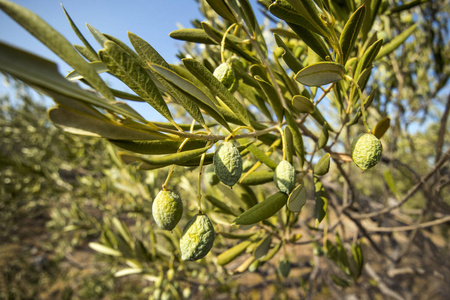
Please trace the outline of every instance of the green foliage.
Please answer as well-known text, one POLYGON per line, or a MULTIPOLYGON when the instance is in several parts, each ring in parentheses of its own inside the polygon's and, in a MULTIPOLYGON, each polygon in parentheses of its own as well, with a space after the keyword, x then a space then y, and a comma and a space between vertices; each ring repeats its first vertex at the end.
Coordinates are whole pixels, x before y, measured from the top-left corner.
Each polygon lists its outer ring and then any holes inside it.
MULTIPOLYGON (((140 278, 153 283, 141 293, 157 298, 178 298, 192 291, 192 280, 202 287, 194 291, 197 297, 212 297, 211 292, 229 279, 227 274, 242 273, 274 274, 276 289, 282 290, 300 265, 293 249, 300 245, 313 244, 318 254, 325 253, 324 257, 315 256, 313 269, 301 282, 309 282, 300 294, 310 296, 315 285, 322 281, 332 291, 352 286, 362 287, 360 278, 376 280, 381 287, 386 285, 368 264, 365 276, 362 240, 368 240, 372 253, 378 254, 379 272, 388 260, 398 264, 404 257, 391 258, 383 246, 383 236, 373 239, 375 233, 408 230, 417 218, 409 215, 382 222, 377 220, 410 200, 409 206, 422 208, 418 222, 427 216, 438 218, 440 213, 448 214, 450 201, 445 191, 449 171, 442 167, 449 157, 447 123, 450 106, 440 95, 449 77, 447 48, 441 31, 446 21, 434 8, 435 3, 411 3, 393 6, 387 1, 339 1, 293 0, 259 1, 264 13, 271 20, 268 27, 258 25, 253 9, 247 0, 208 0, 199 2, 205 21, 193 21, 193 28, 175 30, 169 36, 187 42, 179 54, 181 64, 169 65, 149 43, 132 33, 128 35, 132 48, 125 43, 88 25, 88 29, 101 48, 97 53, 64 10, 71 25, 83 45, 75 47, 35 14, 6 0, 0 0, 0 8, 74 68, 67 78, 88 84, 96 93, 84 89, 60 76, 54 64, 34 55, 0 43, 0 70, 28 84, 52 98, 57 105, 47 112, 52 123, 66 132, 85 136, 73 139, 72 145, 96 137, 111 143, 92 142, 95 157, 89 156, 102 180, 84 175, 74 181, 82 187, 80 195, 89 199, 106 199, 117 191, 111 201, 87 200, 100 213, 95 217, 84 209, 78 200, 54 211, 49 225, 61 236, 61 228, 86 245, 99 254, 116 278, 140 278), (151 201, 160 189, 177 191, 183 201, 184 217, 170 226, 171 232, 160 230, 151 219, 151 201), (355 155, 350 142, 361 132, 376 139, 376 157, 366 165, 367 147, 358 147, 355 155), (168 123, 144 119, 132 106, 115 98, 149 103, 168 123), (129 87, 134 95, 107 86, 98 74, 109 72, 129 87), (406 127, 417 124, 421 112, 424 116, 421 123, 431 124, 423 133, 406 127), (422 27, 442 37, 432 41, 418 29, 422 27), (323 265, 331 269, 336 265, 340 272, 319 272, 323 265), (351 164, 352 158, 361 169, 375 168, 363 174, 351 164), (395 16, 404 11, 412 21, 403 21, 395 16), (277 161, 290 165, 287 171, 280 172, 277 161), (383 199, 393 193, 396 205, 383 199), (406 11, 421 4, 425 11, 406 11), (220 145, 234 145, 222 154, 220 145), (103 152, 108 152, 108 158, 95 159, 103 152), (203 170, 214 163, 214 173, 203 170), (429 117, 428 111, 445 111, 429 117), (421 188, 425 197, 415 194, 421 188), (335 233, 335 242, 328 240, 335 233)), ((29 195, 45 193, 39 181, 43 178, 57 186, 57 195, 66 195, 71 189, 61 177, 57 162, 47 161, 45 168, 18 155, 12 140, 7 140, 2 156, 4 205, 9 207, 9 220, 13 223, 11 200, 23 194, 25 203, 34 203, 29 195)), ((44 140, 20 151, 31 159, 43 161, 50 151, 74 151, 70 144, 51 140, 52 136, 42 133, 44 140)), ((5 128, 12 128, 16 112, 10 105, 4 114, 5 128)), ((231 282, 223 287, 230 296, 233 286, 231 282)), ((403 256, 414 240, 414 236, 406 245, 403 256)), ((20 123, 20 131, 30 126, 20 123)))

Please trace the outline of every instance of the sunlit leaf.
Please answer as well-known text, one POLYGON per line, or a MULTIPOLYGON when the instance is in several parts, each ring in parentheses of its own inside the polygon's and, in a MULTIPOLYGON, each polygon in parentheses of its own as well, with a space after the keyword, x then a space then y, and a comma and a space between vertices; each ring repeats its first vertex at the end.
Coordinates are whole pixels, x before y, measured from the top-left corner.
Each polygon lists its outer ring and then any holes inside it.
POLYGON ((193 59, 183 59, 183 63, 189 71, 211 90, 214 93, 227 105, 229 109, 233 111, 246 125, 251 126, 249 118, 247 111, 240 102, 239 103, 224 85, 220 83, 216 77, 207 69, 203 65, 197 61, 193 59))
POLYGON ((284 193, 280 192, 277 192, 249 209, 243 213, 233 221, 233 224, 240 225, 247 225, 254 224, 260 221, 267 219, 275 214, 286 204, 288 196, 284 193))
POLYGON ((7 14, 39 40, 63 60, 83 75, 84 78, 89 82, 107 99, 114 100, 114 97, 108 87, 94 70, 74 48, 68 40, 62 35, 37 15, 29 10, 15 3, 7 1, 0 1, 0 8, 7 14))
POLYGON ((288 198, 287 205, 288 209, 293 212, 300 212, 302 208, 306 203, 307 197, 306 192, 307 191, 305 190, 303 180, 291 193, 288 198))
POLYGON ((330 164, 330 154, 328 153, 326 153, 318 162, 315 166, 314 169, 314 174, 317 175, 321 176, 327 174, 329 170, 330 164))
POLYGON ((319 227, 318 226, 325 217, 327 213, 327 211, 328 201, 326 197, 324 188, 318 176, 314 176, 315 198, 315 227, 319 227))
POLYGON ((219 255, 217 257, 217 264, 222 266, 227 264, 234 260, 236 258, 245 251, 248 247, 250 245, 253 243, 251 240, 246 240, 242 242, 223 252, 219 255))
POLYGON ((383 46, 379 52, 376 57, 376 59, 378 59, 387 55, 392 52, 405 42, 406 40, 414 31, 417 28, 418 24, 415 24, 410 27, 402 32, 393 39, 388 43, 384 45, 383 46))
POLYGON ((356 41, 364 20, 366 10, 365 5, 362 5, 351 15, 349 19, 346 23, 340 37, 339 43, 341 47, 344 56, 343 58, 344 64, 347 60, 351 52, 356 41))
POLYGON ((144 68, 124 51, 123 49, 113 42, 107 41, 105 44, 105 48, 98 53, 102 61, 113 74, 129 86, 138 95, 145 100, 163 116, 170 121, 173 121, 172 116, 165 102, 158 89, 144 68))
POLYGON ((295 95, 292 99, 292 104, 295 110, 300 113, 307 113, 312 114, 314 111, 315 107, 311 100, 301 95, 295 95))
POLYGON ((303 69, 295 75, 295 79, 301 83, 305 85, 312 86, 320 86, 332 83, 343 79, 345 75, 345 70, 344 66, 336 63, 330 62, 320 62, 308 66, 303 69))
POLYGON ((390 118, 386 117, 379 121, 372 130, 372 134, 376 136, 379 139, 381 139, 389 128, 390 126, 390 118))

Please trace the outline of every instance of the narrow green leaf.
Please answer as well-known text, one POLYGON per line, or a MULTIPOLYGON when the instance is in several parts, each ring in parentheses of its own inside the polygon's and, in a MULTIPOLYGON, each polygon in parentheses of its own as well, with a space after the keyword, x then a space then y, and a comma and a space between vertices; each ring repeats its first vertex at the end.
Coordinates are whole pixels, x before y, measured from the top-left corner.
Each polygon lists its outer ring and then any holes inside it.
POLYGON ((217 44, 216 42, 209 37, 203 29, 192 28, 194 29, 188 28, 190 29, 179 29, 171 32, 169 35, 171 38, 184 41, 197 43, 204 44, 217 44))
POLYGON ((268 235, 266 237, 259 242, 255 250, 253 255, 255 259, 259 259, 265 256, 268 252, 269 251, 272 240, 272 236, 268 235))
MULTIPOLYGON (((110 139, 109 141, 119 147, 123 149, 131 151, 136 153, 157 155, 161 154, 165 154, 176 153, 183 141, 184 140, 116 140, 110 139)), ((197 149, 206 146, 207 142, 203 140, 195 140, 189 139, 184 145, 181 152, 189 150, 197 149)))
POLYGON ((188 80, 182 77, 173 71, 162 66, 155 65, 151 65, 152 70, 160 75, 165 79, 172 83, 176 88, 180 89, 189 94, 194 98, 189 98, 192 100, 202 109, 206 111, 209 115, 222 125, 229 131, 232 131, 228 124, 212 100, 201 90, 188 80))
POLYGON ((141 38, 133 33, 128 32, 129 39, 135 50, 139 56, 145 64, 153 64, 160 65, 168 69, 170 69, 169 65, 164 59, 151 45, 141 38))
POLYGON ((398 195, 398 193, 394 179, 391 171, 390 170, 386 170, 383 175, 384 175, 384 178, 388 186, 392 193, 396 196, 398 195))
POLYGON ((226 238, 231 239, 247 239, 255 235, 256 233, 257 232, 243 233, 225 232, 217 232, 217 234, 221 235, 226 238))
POLYGON ((234 260, 236 258, 246 250, 253 242, 250 240, 246 240, 236 245, 217 256, 217 264, 222 266, 227 264, 234 260))
MULTIPOLYGON (((353 118, 350 121, 346 123, 346 126, 350 126, 355 124, 358 122, 362 115, 360 109, 360 105, 358 105, 357 111, 353 118)), ((366 109, 370 106, 374 99, 375 98, 376 90, 372 90, 371 92, 364 102, 365 108, 366 109)))
POLYGON ((293 212, 300 212, 302 208, 306 203, 307 198, 306 189, 305 190, 303 180, 291 193, 288 198, 287 205, 288 209, 293 212))
POLYGON ((172 95, 172 96, 186 111, 195 120, 200 124, 206 128, 206 125, 202 114, 200 111, 198 104, 193 101, 189 98, 185 96, 182 91, 178 90, 177 87, 170 82, 164 79, 164 77, 155 72, 154 74, 160 83, 167 89, 168 93, 172 95))
POLYGON ((110 102, 98 97, 93 93, 82 89, 77 85, 65 79, 58 72, 57 67, 54 63, 32 54, 4 44, 0 43, 0 70, 9 74, 33 86, 33 88, 37 89, 53 98, 57 102, 72 107, 80 102, 82 102, 99 107, 118 114, 138 120, 145 123, 150 126, 150 124, 138 114, 134 114, 121 106, 113 105, 118 102, 110 102))
POLYGON ((266 256, 260 259, 261 262, 269 261, 270 260, 278 253, 281 248, 283 244, 283 241, 281 241, 275 245, 266 256))
POLYGON ((131 242, 132 244, 133 240, 131 233, 129 231, 128 227, 121 221, 117 218, 115 216, 112 220, 112 223, 123 239, 132 247, 131 242))
POLYGON ((344 55, 343 59, 344 63, 347 61, 355 43, 363 23, 366 11, 365 5, 363 4, 351 15, 349 19, 345 25, 340 38, 339 43, 341 47, 342 51, 344 55))
POLYGON ((158 132, 141 131, 136 129, 126 127, 118 123, 114 123, 106 119, 100 114, 96 115, 88 114, 85 112, 75 110, 63 105, 58 105, 58 106, 50 109, 48 113, 50 120, 57 126, 68 132, 75 134, 92 136, 122 140, 151 140, 164 138, 166 136, 158 132))
POLYGON ((295 10, 303 16, 321 32, 324 37, 331 38, 329 31, 321 17, 316 5, 313 0, 287 0, 294 8, 295 10))
POLYGON ((215 208, 217 208, 223 212, 226 213, 230 214, 234 216, 237 216, 238 214, 237 212, 230 208, 230 205, 225 203, 219 199, 211 195, 204 195, 205 199, 211 203, 215 208))
POLYGON ((272 171, 254 171, 245 177, 240 183, 246 185, 260 185, 269 182, 273 181, 273 176, 274 172, 272 171))
POLYGON ((222 0, 206 0, 213 10, 219 15, 232 23, 236 23, 237 21, 231 11, 227 4, 222 0))
POLYGON ((273 85, 266 81, 258 75, 254 77, 258 82, 258 83, 264 92, 264 93, 269 101, 270 105, 274 111, 277 117, 279 125, 283 122, 283 117, 284 109, 282 105, 281 99, 279 98, 278 94, 273 86, 273 85))
POLYGON ((383 42, 383 39, 379 39, 374 43, 366 50, 365 51, 361 58, 358 62, 357 67, 355 71, 354 78, 359 78, 360 75, 362 71, 371 66, 372 63, 376 57, 380 50, 383 42))
POLYGON ((319 138, 317 143, 317 147, 318 149, 322 149, 326 144, 328 141, 329 136, 328 129, 328 123, 327 125, 326 121, 322 127, 321 134, 320 132, 319 138))
POLYGON ((90 53, 90 56, 95 57, 98 59, 97 53, 95 50, 86 39, 80 31, 62 4, 61 5, 61 6, 73 30, 77 36, 82 42, 86 48, 90 53))
POLYGON ((284 53, 282 55, 283 59, 290 69, 295 73, 299 72, 300 70, 304 68, 304 67, 301 62, 297 59, 292 52, 282 40, 280 36, 278 34, 274 34, 275 40, 278 46, 283 48, 284 49, 284 53))
POLYGON ((3 0, 0 0, 0 8, 13 19, 34 36, 63 60, 83 75, 89 83, 107 99, 113 101, 114 97, 108 87, 94 70, 74 48, 67 39, 42 19, 37 15, 29 10, 15 3, 3 0))
POLYGON ((182 164, 188 161, 201 155, 211 148, 211 146, 207 146, 205 147, 181 152, 164 156, 150 157, 141 157, 142 161, 149 165, 156 166, 165 166, 175 164, 182 164))
POLYGON ((105 47, 105 42, 109 40, 99 31, 95 28, 89 24, 86 24, 86 26, 90 32, 91 34, 99 44, 101 47, 105 47))
POLYGON ((380 140, 389 128, 390 126, 390 118, 386 117, 379 121, 372 130, 372 134, 376 136, 380 140))
POLYGON ((127 268, 123 269, 114 273, 114 277, 120 277, 137 274, 141 274, 143 271, 143 269, 137 268, 127 268))
POLYGON ((296 111, 300 113, 307 113, 311 114, 314 112, 315 108, 315 107, 311 100, 301 95, 295 95, 292 99, 292 104, 295 110, 296 111))
POLYGON ((293 143, 293 137, 290 129, 287 125, 284 129, 284 140, 283 149, 285 149, 286 156, 286 160, 292 164, 293 160, 293 157, 295 150, 293 143))
POLYGON ((314 174, 317 175, 321 176, 327 174, 329 170, 330 166, 330 154, 328 153, 326 153, 318 162, 315 166, 314 169, 314 174))
POLYGON ((247 225, 254 224, 260 221, 267 219, 275 214, 286 204, 288 196, 284 193, 278 192, 252 207, 243 213, 233 221, 233 224, 240 225, 247 225))
POLYGON ((305 162, 304 151, 304 146, 302 136, 299 129, 297 124, 292 116, 289 112, 285 111, 285 116, 287 124, 289 127, 293 137, 293 142, 295 150, 301 166, 303 166, 304 160, 305 162))
POLYGON ((90 242, 89 245, 90 248, 94 250, 103 254, 114 256, 122 256, 122 253, 119 251, 113 249, 104 245, 97 243, 93 242, 90 242))
POLYGON ((384 45, 383 46, 379 52, 376 57, 376 59, 378 59, 387 55, 392 52, 405 42, 406 40, 414 31, 417 28, 418 24, 415 24, 405 30, 388 43, 384 45))
POLYGON ((302 26, 306 30, 312 31, 317 34, 324 35, 324 31, 319 28, 305 15, 301 14, 294 9, 286 0, 277 0, 269 6, 269 11, 275 16, 289 23, 290 23, 302 26))
POLYGON ((73 44, 74 48, 86 59, 91 62, 96 61, 99 59, 97 53, 95 53, 95 56, 91 51, 90 53, 89 49, 84 46, 80 45, 73 44))
MULTIPOLYGON (((108 68, 105 66, 103 62, 97 61, 96 61, 88 63, 95 69, 95 71, 98 73, 108 72, 108 68)), ((78 71, 74 70, 67 75, 66 74, 66 79, 73 81, 83 79, 84 77, 78 71)))
POLYGON ((281 259, 279 263, 278 269, 281 275, 285 278, 287 278, 289 275, 291 267, 291 263, 286 259, 281 259))
POLYGON ((392 14, 402 12, 402 11, 410 9, 414 7, 431 1, 432 0, 414 0, 407 2, 397 6, 391 8, 389 14, 392 14))
POLYGON ((315 227, 317 227, 327 214, 327 209, 328 201, 326 197, 324 188, 318 176, 314 175, 315 193, 315 199, 316 203, 315 208, 315 227))
POLYGON ((248 149, 257 159, 272 169, 276 169, 277 165, 278 164, 263 152, 263 151, 253 144, 249 146, 248 149))
POLYGON ((108 40, 113 42, 123 49, 128 55, 134 59, 139 63, 145 68, 146 65, 145 64, 141 59, 138 54, 125 43, 119 39, 115 37, 108 34, 103 34, 108 40))
POLYGON ((340 80, 344 78, 345 74, 345 69, 342 65, 332 62, 320 62, 308 66, 303 69, 295 75, 295 79, 301 83, 305 85, 312 86, 320 86, 332 83, 340 80))
POLYGON ((146 71, 141 65, 128 55, 128 53, 112 41, 107 41, 105 44, 105 48, 98 53, 102 61, 112 73, 131 88, 138 95, 145 100, 169 121, 173 122, 172 116, 165 102, 158 89, 146 71))
POLYGON ((330 52, 322 37, 315 33, 310 31, 302 26, 288 22, 289 27, 304 41, 306 45, 312 49, 312 50, 324 60, 328 60, 331 56, 330 52))
POLYGON ((249 118, 247 111, 244 107, 228 90, 224 85, 220 83, 216 77, 205 67, 200 63, 194 59, 186 58, 182 60, 187 69, 198 79, 214 93, 224 102, 231 111, 235 113, 238 118, 245 124, 248 126, 251 126, 249 118))

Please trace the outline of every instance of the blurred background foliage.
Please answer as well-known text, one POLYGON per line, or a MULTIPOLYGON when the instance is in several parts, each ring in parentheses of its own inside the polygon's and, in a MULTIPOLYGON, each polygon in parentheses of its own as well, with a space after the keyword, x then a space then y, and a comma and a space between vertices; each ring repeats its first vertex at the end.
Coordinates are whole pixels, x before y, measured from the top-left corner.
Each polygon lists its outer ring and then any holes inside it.
MULTIPOLYGON (((231 190, 221 185, 211 186, 213 174, 205 187, 205 208, 215 225, 218 235, 211 255, 196 263, 179 261, 178 244, 180 230, 197 208, 194 201, 186 201, 188 211, 172 234, 158 230, 151 217, 151 203, 167 175, 167 170, 139 171, 134 164, 125 165, 117 155, 114 146, 100 139, 81 137, 65 133, 51 125, 47 117, 47 99, 8 77, 3 78, 16 94, 0 96, 0 221, 0 298, 9 299, 205 299, 260 299, 285 298, 341 299, 345 296, 366 299, 389 297, 395 299, 444 299, 450 293, 448 281, 450 277, 449 226, 445 223, 425 230, 370 232, 370 228, 406 226, 450 215, 450 172, 448 161, 433 172, 399 211, 362 220, 357 219, 356 211, 366 213, 399 203, 438 161, 448 154, 450 135, 447 121, 450 107, 449 62, 448 1, 410 1, 424 3, 398 12, 399 2, 382 0, 381 8, 386 11, 373 24, 379 35, 388 42, 415 23, 419 26, 403 46, 378 62, 367 89, 378 91, 369 112, 372 124, 386 117, 391 117, 391 127, 383 138, 384 152, 380 166, 362 176, 351 164, 342 165, 348 180, 334 167, 322 182, 330 199, 329 218, 331 225, 337 220, 342 231, 325 243, 320 230, 307 226, 314 215, 313 180, 305 180, 308 200, 299 218, 290 221, 281 213, 277 222, 294 222, 292 240, 284 240, 283 249, 272 261, 254 263, 256 249, 266 255, 271 243, 279 245, 284 233, 268 222, 260 226, 274 233, 270 240, 259 231, 251 235, 259 242, 241 250, 245 253, 224 268, 217 264, 217 256, 235 245, 237 240, 253 239, 245 231, 229 233, 227 229, 240 208, 255 200, 260 201, 274 183, 254 189, 238 184, 231 190), (361 275, 342 261, 355 256, 356 246, 363 248, 364 268, 361 275), (339 199, 350 192, 357 198, 354 210, 346 212, 348 219, 342 218, 339 199), (216 207, 214 197, 230 203, 229 207, 216 207), (363 233, 362 242, 356 243, 355 226, 363 233)), ((212 71, 220 61, 218 46, 186 44, 180 49, 179 58, 194 56, 212 71)), ((198 173, 190 168, 176 168, 171 184, 176 187, 182 199, 194 198, 198 173)), ((299 39, 287 37, 286 44, 302 60, 308 55, 307 46, 299 39)), ((204 1, 200 1, 203 14, 214 26, 226 28, 204 1)), ((348 126, 342 134, 341 152, 349 153, 348 145, 358 128, 348 126)), ((267 19, 264 35, 270 35, 269 28, 281 27, 267 19)), ((328 116, 339 118, 337 111, 324 108, 328 116)), ((264 12, 269 16, 264 8, 271 1, 260 1, 264 12)), ((248 166, 257 160, 249 155, 248 166)), ((315 146, 305 142, 308 152, 315 146)), ((198 20, 193 20, 193 27, 201 26, 198 20)), ((185 115, 180 112, 176 119, 181 120, 185 115)), ((311 121, 307 128, 315 128, 311 121)))

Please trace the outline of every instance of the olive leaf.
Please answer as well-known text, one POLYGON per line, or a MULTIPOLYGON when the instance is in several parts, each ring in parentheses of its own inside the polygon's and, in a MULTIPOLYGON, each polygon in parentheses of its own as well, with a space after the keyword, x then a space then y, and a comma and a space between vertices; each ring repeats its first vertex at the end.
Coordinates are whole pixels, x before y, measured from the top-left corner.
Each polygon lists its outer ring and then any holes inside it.
POLYGON ((305 85, 312 86, 320 86, 332 83, 343 79, 345 75, 345 67, 337 63, 331 62, 320 62, 308 66, 304 68, 295 75, 295 79, 301 83, 305 85))
POLYGON ((161 76, 173 84, 173 87, 181 90, 187 93, 193 97, 189 97, 189 99, 205 111, 228 130, 231 132, 232 131, 228 124, 216 106, 208 96, 191 82, 189 80, 185 79, 171 70, 162 66, 153 64, 149 67, 151 67, 153 71, 161 76))
POLYGON ((321 134, 320 132, 319 138, 317 144, 317 148, 320 149, 327 145, 326 144, 328 140, 329 136, 328 129, 328 123, 327 125, 326 121, 322 127, 321 134))
POLYGON ((272 169, 276 169, 276 168, 278 164, 263 152, 263 151, 253 144, 251 144, 248 148, 249 151, 260 161, 272 169))
POLYGON ((301 182, 291 193, 288 198, 287 205, 288 209, 293 212, 300 212, 302 208, 306 203, 307 198, 306 191, 303 181, 301 181, 301 182))
POLYGON ((361 72, 370 66, 376 57, 381 48, 383 41, 383 39, 379 39, 364 51, 364 53, 358 63, 357 67, 355 71, 354 78, 359 78, 361 72))
POLYGON ((418 24, 414 24, 407 29, 405 30, 388 43, 384 45, 383 46, 379 52, 376 57, 376 59, 378 59, 387 55, 396 49, 405 42, 405 41, 414 31, 417 28, 418 24))
POLYGON ((255 259, 259 259, 265 256, 268 252, 269 251, 272 240, 272 236, 268 235, 264 238, 258 243, 253 255, 255 259))
POLYGON ((94 57, 98 59, 98 56, 96 51, 95 50, 86 39, 80 31, 62 4, 61 5, 61 6, 71 26, 71 27, 77 36, 82 42, 88 51, 89 52, 88 56, 94 57))
POLYGON ((236 23, 237 21, 231 11, 227 4, 222 0, 206 0, 206 2, 212 7, 215 12, 225 19, 233 23, 236 23))
POLYGON ((324 188, 318 176, 314 175, 315 203, 316 201, 315 208, 315 227, 317 227, 324 218, 326 216, 327 212, 328 201, 326 197, 324 188))
MULTIPOLYGON (((136 153, 157 155, 164 154, 176 153, 183 142, 183 140, 163 140, 159 139, 155 140, 120 140, 110 139, 109 141, 119 147, 125 150, 131 151, 136 153)), ((192 150, 203 147, 207 144, 207 141, 201 140, 195 140, 191 139, 184 143, 183 147, 180 152, 183 152, 188 150, 192 150)))
POLYGON ((272 171, 255 171, 244 177, 240 183, 246 185, 258 185, 273 181, 273 176, 274 172, 272 171))
POLYGON ((379 121, 372 130, 372 134, 376 136, 379 140, 384 135, 389 128, 390 126, 390 118, 386 117, 379 121))
POLYGON ((242 122, 248 126, 251 126, 249 117, 247 111, 240 102, 237 101, 235 97, 231 94, 225 86, 219 82, 209 70, 200 63, 194 59, 186 58, 182 60, 187 69, 198 79, 214 93, 224 102, 231 111, 235 113, 242 122))
POLYGON ((350 54, 357 39, 358 35, 363 23, 366 11, 365 5, 363 4, 352 14, 346 23, 343 30, 339 40, 340 45, 344 56, 342 61, 345 63, 349 57, 350 54))
POLYGON ((315 107, 311 100, 301 95, 295 95, 292 99, 292 104, 295 110, 296 111, 300 113, 307 113, 311 114, 314 112, 315 108, 315 107))
MULTIPOLYGON (((99 61, 95 61, 89 63, 94 69, 97 72, 95 73, 99 73, 108 72, 108 69, 103 62, 99 61)), ((66 79, 73 81, 82 79, 84 78, 83 75, 81 75, 79 71, 74 70, 72 71, 66 75, 66 79)))
POLYGON ((292 116, 289 112, 285 111, 285 116, 287 124, 289 127, 292 134, 293 140, 293 144, 298 158, 301 166, 303 166, 303 164, 305 160, 304 153, 305 155, 303 140, 302 136, 298 127, 297 124, 292 116))
POLYGON ((286 204, 288 196, 284 193, 278 192, 267 198, 263 201, 250 208, 235 219, 232 224, 239 225, 247 225, 254 224, 260 221, 267 219, 275 214, 286 204))
POLYGON ((166 68, 170 69, 169 65, 159 53, 147 42, 135 34, 128 31, 128 37, 130 41, 138 55, 145 64, 155 64, 160 65, 166 68))
POLYGON ((326 60, 331 57, 330 51, 329 50, 322 37, 315 33, 310 31, 299 25, 294 24, 288 22, 289 27, 305 42, 307 46, 317 54, 321 59, 326 60))
POLYGON ((318 162, 315 166, 314 169, 314 174, 317 175, 321 176, 327 174, 329 170, 330 164, 330 154, 328 153, 326 153, 318 162))
POLYGON ((270 105, 274 111, 277 117, 279 125, 280 124, 281 124, 283 120, 283 116, 284 110, 279 96, 272 84, 271 84, 259 76, 258 75, 254 77, 258 82, 258 83, 264 92, 264 93, 269 101, 270 105))
POLYGON ((2 0, 0 3, 0 8, 13 19, 34 36, 63 60, 83 75, 89 83, 107 99, 110 100, 114 100, 114 97, 108 87, 95 71, 93 67, 86 62, 74 48, 67 39, 37 15, 36 14, 21 6, 12 2, 2 0))
POLYGON ((100 113, 96 116, 85 112, 72 109, 64 105, 59 104, 58 106, 50 109, 48 113, 50 120, 57 126, 68 132, 81 135, 93 136, 121 140, 136 139, 147 140, 160 139, 168 136, 158 132, 142 131, 124 126, 106 119, 100 113))
POLYGON ((145 100, 162 115, 171 122, 173 122, 172 116, 163 98, 155 84, 150 77, 146 70, 137 62, 123 49, 112 41, 105 41, 105 48, 98 53, 102 61, 114 75, 126 84, 143 99, 145 100))
POLYGON ((222 266, 227 264, 234 260, 236 258, 246 250, 253 242, 250 240, 246 240, 242 242, 223 252, 219 255, 217 257, 217 264, 222 266))

